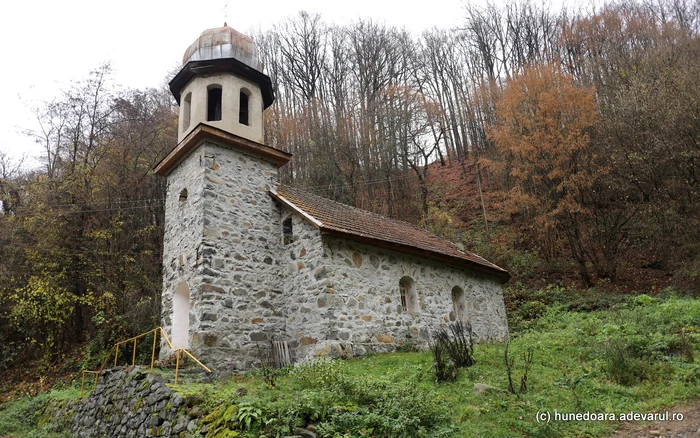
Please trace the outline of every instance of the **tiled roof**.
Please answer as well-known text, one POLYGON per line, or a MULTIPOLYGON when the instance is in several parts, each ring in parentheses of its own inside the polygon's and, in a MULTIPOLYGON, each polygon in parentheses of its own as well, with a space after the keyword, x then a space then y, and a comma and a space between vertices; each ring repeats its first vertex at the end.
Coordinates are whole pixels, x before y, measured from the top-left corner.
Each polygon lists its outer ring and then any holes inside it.
POLYGON ((340 235, 347 238, 375 244, 400 251, 423 256, 470 268, 500 277, 505 283, 510 277, 508 272, 474 253, 460 250, 452 243, 426 230, 405 222, 385 217, 321 197, 292 187, 278 185, 271 192, 272 196, 298 212, 318 226, 322 233, 340 235))

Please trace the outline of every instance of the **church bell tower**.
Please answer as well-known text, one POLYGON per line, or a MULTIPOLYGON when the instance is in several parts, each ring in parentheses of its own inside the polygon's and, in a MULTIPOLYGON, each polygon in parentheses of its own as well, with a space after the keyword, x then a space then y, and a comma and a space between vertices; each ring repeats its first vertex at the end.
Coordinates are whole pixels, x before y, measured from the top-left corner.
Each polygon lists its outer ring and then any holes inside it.
POLYGON ((180 107, 177 146, 155 167, 155 172, 167 178, 163 262, 162 323, 176 348, 186 348, 211 368, 221 371, 249 370, 257 359, 256 343, 269 340, 284 332, 284 318, 279 310, 282 301, 278 258, 281 254, 280 211, 268 192, 278 179, 278 168, 287 163, 292 155, 263 144, 263 110, 272 104, 274 98, 270 78, 264 73, 255 42, 224 23, 223 27, 205 30, 185 52, 182 69, 168 85, 180 107))
POLYGON ((179 143, 201 122, 259 143, 263 143, 263 124, 262 113, 274 100, 270 78, 263 73, 263 69, 255 43, 248 37, 225 24, 224 27, 205 30, 201 35, 187 50, 183 58, 183 68, 170 83, 170 88, 180 107, 178 138, 179 143))

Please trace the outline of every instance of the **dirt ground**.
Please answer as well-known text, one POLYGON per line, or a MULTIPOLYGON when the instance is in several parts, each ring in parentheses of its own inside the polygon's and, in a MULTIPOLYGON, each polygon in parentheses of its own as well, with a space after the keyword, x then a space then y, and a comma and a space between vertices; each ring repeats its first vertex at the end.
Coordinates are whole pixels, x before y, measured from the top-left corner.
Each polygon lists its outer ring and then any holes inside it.
POLYGON ((626 422, 609 438, 621 438, 625 437, 644 438, 654 438, 658 437, 671 438, 700 438, 700 401, 696 401, 686 405, 676 406, 668 409, 669 414, 678 413, 683 414, 683 421, 677 421, 637 422, 626 422))

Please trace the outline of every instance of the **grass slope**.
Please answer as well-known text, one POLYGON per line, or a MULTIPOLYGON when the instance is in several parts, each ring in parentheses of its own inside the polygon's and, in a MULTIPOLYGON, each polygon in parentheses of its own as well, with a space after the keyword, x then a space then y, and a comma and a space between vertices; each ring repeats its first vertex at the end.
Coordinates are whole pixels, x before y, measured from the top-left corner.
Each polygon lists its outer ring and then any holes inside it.
MULTIPOLYGON (((178 385, 180 392, 201 398, 201 409, 207 437, 280 436, 293 433, 294 428, 312 426, 320 437, 440 437, 516 437, 603 436, 619 426, 619 421, 554 421, 554 413, 599 413, 608 414, 661 412, 672 406, 700 396, 700 366, 694 356, 700 344, 700 300, 685 298, 656 299, 643 295, 604 311, 582 312, 566 311, 562 305, 552 305, 540 319, 518 330, 508 349, 515 359, 514 386, 519 386, 525 351, 533 349, 534 360, 528 374, 528 391, 518 396, 508 393, 503 344, 479 345, 476 350, 477 365, 460 371, 457 382, 437 383, 434 378, 431 353, 427 352, 383 354, 343 361, 317 361, 265 377, 261 374, 234 378, 216 385, 178 385), (475 383, 485 383, 496 388, 478 396, 473 391, 475 383), (536 421, 537 412, 549 412, 553 419, 549 423, 536 421)), ((15 423, 25 421, 18 411, 27 409, 26 400, 0 406, 0 435, 29 436, 15 423)))

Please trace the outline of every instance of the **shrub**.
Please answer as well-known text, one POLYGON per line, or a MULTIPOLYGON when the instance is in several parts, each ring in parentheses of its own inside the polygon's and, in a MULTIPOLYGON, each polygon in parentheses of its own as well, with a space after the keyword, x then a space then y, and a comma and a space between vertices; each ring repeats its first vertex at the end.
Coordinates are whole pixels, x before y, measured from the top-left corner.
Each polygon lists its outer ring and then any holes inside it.
POLYGON ((524 362, 524 370, 521 378, 519 390, 516 390, 513 381, 513 372, 515 363, 515 359, 509 355, 510 340, 506 344, 504 352, 504 362, 505 364, 508 382, 508 391, 511 393, 519 396, 527 392, 528 372, 531 365, 534 359, 534 352, 533 348, 529 348, 523 356, 524 362))
POLYGON ((433 352, 435 376, 438 382, 451 382, 456 380, 457 376, 457 368, 448 351, 448 347, 444 341, 438 339, 431 346, 432 354, 433 352))
POLYGON ((648 362, 640 360, 635 356, 634 351, 624 340, 617 338, 613 338, 603 347, 604 371, 617 383, 626 386, 631 386, 647 378, 650 374, 651 369, 648 362))
POLYGON ((443 436, 450 427, 445 425, 448 410, 443 401, 430 391, 419 389, 412 383, 400 383, 383 380, 374 380, 362 377, 346 377, 343 382, 339 400, 344 400, 342 404, 337 404, 328 418, 324 421, 318 424, 317 430, 321 436, 343 436, 346 432, 352 436, 430 437, 443 436))
POLYGON ((439 330, 434 334, 435 342, 433 349, 435 355, 435 347, 439 345, 440 353, 446 352, 454 364, 458 368, 465 367, 469 367, 475 364, 474 352, 475 336, 472 330, 471 324, 459 321, 449 325, 449 332, 443 328, 439 330))
POLYGON ((319 358, 308 362, 297 365, 291 372, 292 377, 296 380, 300 387, 305 389, 324 388, 335 386, 345 377, 345 368, 340 361, 324 358, 319 358))
POLYGON ((0 405, 0 436, 25 432, 36 427, 48 401, 47 395, 41 395, 36 397, 26 397, 10 403, 0 405))

